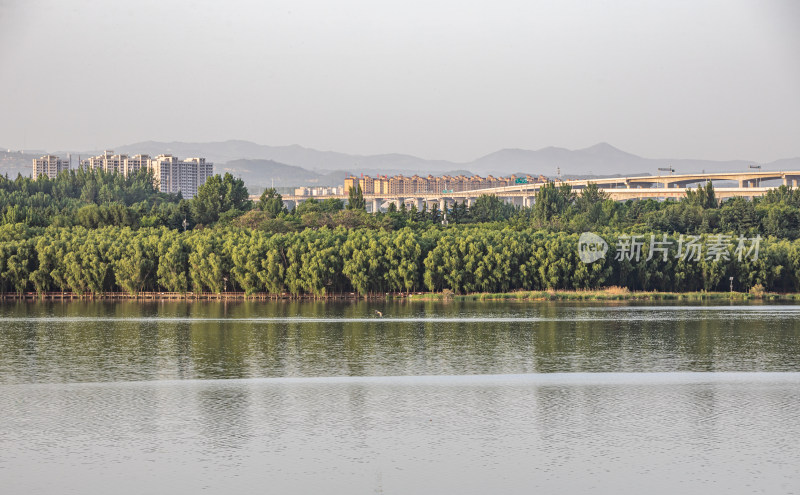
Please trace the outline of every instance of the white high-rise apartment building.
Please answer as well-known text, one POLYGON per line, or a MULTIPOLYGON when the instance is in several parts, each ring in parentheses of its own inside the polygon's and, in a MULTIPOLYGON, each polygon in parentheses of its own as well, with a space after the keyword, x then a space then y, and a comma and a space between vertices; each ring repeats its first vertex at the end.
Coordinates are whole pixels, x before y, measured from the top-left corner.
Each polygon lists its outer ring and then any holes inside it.
POLYGON ((135 173, 142 169, 147 169, 150 159, 149 155, 135 155, 131 157, 125 154, 115 154, 111 151, 106 150, 104 154, 93 157, 89 157, 81 162, 81 166, 90 169, 97 169, 111 173, 116 172, 127 176, 135 173))
POLYGON ((181 192, 186 199, 196 196, 198 188, 213 174, 213 163, 206 162, 205 158, 189 158, 183 161, 172 155, 160 155, 150 160, 149 167, 153 172, 161 192, 170 193, 181 192))
POLYGON ((113 172, 124 173, 124 163, 127 159, 127 155, 114 155, 112 151, 106 150, 104 154, 93 157, 89 157, 81 162, 81 166, 90 169, 99 169, 109 173, 113 172))
POLYGON ((57 156, 51 155, 45 155, 38 159, 33 159, 33 179, 37 178, 43 174, 52 179, 56 177, 61 172, 70 170, 70 163, 69 159, 64 160, 57 156))
POLYGON ((189 158, 183 161, 172 155, 160 155, 155 158, 140 154, 130 157, 124 154, 114 155, 112 151, 105 151, 103 155, 88 158, 80 164, 86 168, 103 170, 107 172, 117 172, 127 176, 144 169, 152 171, 161 192, 172 193, 181 192, 184 198, 191 198, 196 196, 198 188, 213 174, 213 163, 206 162, 205 158, 189 158))
POLYGON ((128 158, 127 157, 124 163, 124 170, 123 172, 125 176, 128 176, 136 173, 140 170, 148 170, 149 168, 150 159, 149 155, 138 154, 128 158))

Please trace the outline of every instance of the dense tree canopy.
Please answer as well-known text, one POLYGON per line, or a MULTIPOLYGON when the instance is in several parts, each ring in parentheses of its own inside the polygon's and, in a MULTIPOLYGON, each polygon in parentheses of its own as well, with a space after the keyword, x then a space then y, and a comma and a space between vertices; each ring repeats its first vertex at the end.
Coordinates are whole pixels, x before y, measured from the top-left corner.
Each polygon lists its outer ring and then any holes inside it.
POLYGON ((614 233, 603 234, 611 248, 604 259, 588 265, 579 259, 578 235, 490 225, 442 228, 432 227, 419 231, 406 227, 396 231, 369 229, 323 228, 276 234, 236 227, 183 231, 161 228, 104 227, 92 230, 82 227, 31 229, 18 224, 0 226, 0 291, 71 291, 81 294, 124 291, 134 295, 142 291, 221 292, 226 288, 237 291, 321 295, 337 292, 378 293, 449 289, 457 293, 555 289, 582 289, 617 285, 639 290, 726 290, 732 275, 737 289, 747 290, 757 284, 773 290, 800 290, 800 240, 761 239, 757 258, 752 251, 752 241, 729 236, 721 240, 714 233, 697 237, 705 248, 697 257, 677 255, 693 239, 645 231, 632 238, 638 253, 625 256, 624 246, 631 246, 631 235, 614 233), (658 247, 667 241, 673 249, 664 257, 658 247), (712 246, 725 245, 719 253, 712 246))
POLYGON ((31 227, 82 226, 90 229, 104 226, 188 228, 198 225, 233 225, 276 233, 298 231, 308 228, 337 227, 397 230, 407 227, 417 230, 440 225, 446 216, 448 225, 502 222, 517 228, 535 228, 549 231, 578 232, 590 230, 648 230, 689 234, 732 232, 795 239, 800 235, 800 190, 782 186, 753 201, 739 198, 718 202, 711 182, 688 191, 686 198, 680 201, 645 200, 621 202, 610 200, 593 184, 577 192, 564 185, 547 184, 538 192, 532 207, 513 206, 494 196, 480 196, 469 206, 464 202, 449 203, 446 211, 440 211, 437 203, 419 209, 390 204, 388 212, 366 215, 363 196, 356 187, 352 192, 352 201, 308 198, 291 211, 287 210, 280 195, 273 189, 267 189, 256 203, 251 202, 243 182, 229 174, 213 176, 200 188, 196 198, 187 200, 180 196, 159 193, 151 176, 144 172, 127 177, 100 171, 77 170, 61 174, 54 180, 43 177, 36 180, 22 177, 12 180, 0 176, 0 224, 23 224, 31 227))
POLYGON ((369 214, 363 209, 364 196, 353 190, 354 208, 348 209, 341 199, 307 199, 289 212, 275 190, 266 190, 257 203, 251 202, 242 181, 228 174, 210 178, 194 199, 159 193, 146 172, 129 177, 97 171, 80 170, 62 174, 55 179, 0 178, 0 291, 71 291, 82 294, 124 291, 132 294, 153 290, 176 292, 232 290, 254 292, 324 295, 333 292, 377 293, 448 289, 457 292, 595 288, 612 284, 642 290, 725 290, 733 276, 736 288, 745 290, 759 283, 771 290, 800 291, 800 191, 783 186, 753 201, 740 198, 719 202, 710 183, 697 188, 680 201, 612 201, 593 185, 577 192, 551 183, 541 189, 532 207, 512 206, 493 196, 483 196, 471 203, 453 203, 441 212, 436 203, 421 208, 391 207, 387 213, 369 214), (607 239, 611 252, 602 260, 588 265, 579 259, 578 233, 595 231, 607 239), (657 246, 667 242, 675 247, 702 241, 707 250, 694 261, 672 254, 663 258, 657 246), (762 239, 759 259, 741 258, 743 237, 762 239), (616 248, 637 245, 639 259, 614 256, 616 248))

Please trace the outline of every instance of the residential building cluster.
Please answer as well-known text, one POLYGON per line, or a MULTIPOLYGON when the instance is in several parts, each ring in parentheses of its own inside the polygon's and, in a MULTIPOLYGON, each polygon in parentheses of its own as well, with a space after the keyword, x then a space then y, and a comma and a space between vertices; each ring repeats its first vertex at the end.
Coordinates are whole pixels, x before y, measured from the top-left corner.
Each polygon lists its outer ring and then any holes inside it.
POLYGON ((361 186, 363 194, 385 194, 389 195, 404 194, 434 194, 510 186, 523 183, 547 182, 547 178, 541 175, 537 177, 529 175, 521 176, 512 175, 508 177, 494 177, 490 175, 487 177, 458 175, 454 177, 446 175, 442 176, 436 176, 430 175, 423 177, 416 175, 409 177, 398 175, 393 177, 383 176, 374 177, 364 176, 360 177, 352 176, 346 178, 344 182, 344 189, 345 193, 349 191, 351 187, 361 186))
POLYGON ((33 159, 33 177, 36 178, 42 175, 45 175, 50 178, 54 178, 63 171, 68 171, 70 168, 70 158, 64 159, 54 155, 46 155, 37 159, 33 159))
POLYGON ((334 187, 300 187, 296 188, 294 194, 297 196, 318 196, 341 195, 346 194, 344 187, 340 186, 334 187))
MULTIPOLYGON (((124 154, 115 154, 111 151, 106 151, 102 154, 80 161, 80 166, 86 169, 96 169, 111 173, 115 172, 127 176, 134 174, 141 170, 147 170, 152 171, 160 191, 167 193, 181 193, 186 199, 196 196, 198 189, 213 173, 213 163, 207 162, 205 158, 188 158, 182 160, 166 153, 153 158, 148 155, 139 154, 131 156, 124 154)), ((44 175, 54 179, 61 171, 69 170, 70 166, 69 160, 63 160, 57 156, 47 155, 33 161, 33 177, 44 175)))

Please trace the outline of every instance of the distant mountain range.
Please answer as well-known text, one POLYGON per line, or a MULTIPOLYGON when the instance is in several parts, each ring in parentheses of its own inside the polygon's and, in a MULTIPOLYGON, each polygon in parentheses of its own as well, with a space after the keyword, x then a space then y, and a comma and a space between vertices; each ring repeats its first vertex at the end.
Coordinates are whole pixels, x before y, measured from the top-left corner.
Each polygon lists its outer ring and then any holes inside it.
POLYGON ((126 153, 146 153, 151 154, 170 153, 182 157, 203 156, 216 163, 224 163, 241 159, 263 159, 303 168, 312 171, 320 171, 323 175, 336 170, 354 172, 379 171, 412 171, 426 174, 430 170, 444 171, 463 168, 453 163, 445 161, 427 160, 410 155, 394 154, 370 155, 352 155, 329 151, 320 151, 296 145, 288 146, 273 146, 261 145, 246 141, 232 140, 231 141, 204 143, 184 143, 180 142, 164 143, 150 141, 127 145, 115 148, 115 152, 126 153))
MULTIPOLYGON (((353 155, 329 151, 320 151, 299 146, 270 146, 236 140, 207 143, 161 143, 151 141, 118 147, 115 151, 128 153, 141 152, 152 154, 171 153, 180 156, 204 156, 217 164, 217 170, 226 170, 239 175, 249 183, 269 186, 273 178, 276 185, 304 184, 338 185, 346 174, 387 175, 399 174, 502 175, 517 173, 555 177, 559 172, 566 177, 629 175, 658 175, 658 169, 672 167, 678 173, 746 170, 755 162, 744 160, 719 161, 687 159, 658 159, 644 158, 618 149, 607 143, 601 143, 579 150, 551 147, 538 150, 504 149, 465 163, 425 159, 403 154, 353 155), (299 167, 292 170, 286 166, 299 167)), ((762 164, 764 170, 789 169, 800 170, 800 156, 762 164)))
POLYGON ((315 186, 341 185, 348 173, 344 171, 318 172, 308 170, 304 168, 264 159, 240 159, 230 161, 220 166, 215 165, 215 173, 229 172, 245 181, 246 185, 257 186, 277 186, 281 187, 290 186, 315 186))
MULTIPOLYGON (((737 171, 746 169, 755 162, 744 160, 719 161, 687 159, 658 159, 644 158, 618 149, 607 143, 600 143, 587 148, 575 150, 553 147, 537 150, 503 149, 472 161, 463 163, 440 160, 430 160, 403 154, 354 155, 330 151, 320 151, 296 145, 288 146, 269 146, 238 140, 220 142, 196 143, 147 141, 113 148, 116 153, 157 155, 165 152, 181 157, 202 156, 215 163, 216 172, 230 172, 244 179, 251 186, 339 185, 347 174, 376 175, 380 174, 489 175, 527 174, 554 177, 560 172, 564 177, 604 177, 618 175, 657 175, 658 169, 672 167, 676 173, 737 171)), ((31 174, 30 158, 25 155, 26 164, 18 154, 7 158, 0 172, 15 176, 18 166, 23 174, 31 174)), ((760 164, 764 170, 800 170, 800 156, 760 164)), ((72 152, 73 156, 99 154, 102 150, 72 152)), ((55 154, 66 155, 66 150, 55 154)))

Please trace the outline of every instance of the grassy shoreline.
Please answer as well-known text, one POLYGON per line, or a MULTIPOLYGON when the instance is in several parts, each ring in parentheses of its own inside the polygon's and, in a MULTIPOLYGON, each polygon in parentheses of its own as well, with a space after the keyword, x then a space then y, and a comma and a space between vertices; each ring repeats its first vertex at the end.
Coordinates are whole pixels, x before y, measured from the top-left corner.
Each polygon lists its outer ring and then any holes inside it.
POLYGON ((409 300, 501 301, 672 301, 707 301, 720 300, 746 301, 751 300, 800 301, 800 293, 761 293, 739 292, 674 292, 632 291, 614 287, 605 289, 589 290, 564 290, 522 291, 503 293, 478 293, 459 295, 448 293, 436 293, 412 294, 408 296, 409 300))

